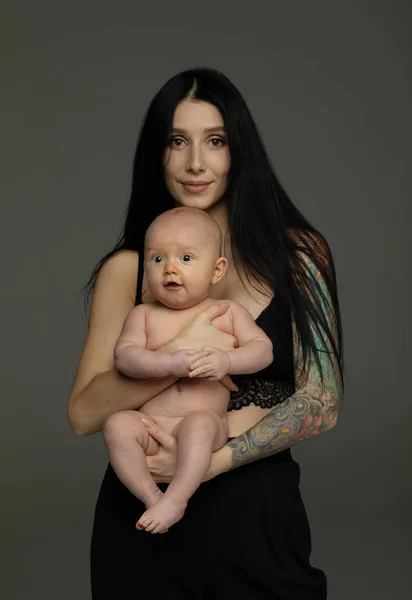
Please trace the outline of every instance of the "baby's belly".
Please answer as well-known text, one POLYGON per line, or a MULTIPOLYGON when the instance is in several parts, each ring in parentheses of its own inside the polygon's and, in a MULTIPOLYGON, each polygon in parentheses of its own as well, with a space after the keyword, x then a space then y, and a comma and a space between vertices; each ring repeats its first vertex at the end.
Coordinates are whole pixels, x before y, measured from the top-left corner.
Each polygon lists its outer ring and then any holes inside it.
POLYGON ((222 417, 226 414, 230 393, 223 385, 216 381, 211 381, 203 379, 196 379, 182 378, 142 406, 139 411, 150 416, 157 417, 181 418, 192 412, 202 410, 208 410, 213 412, 222 417))

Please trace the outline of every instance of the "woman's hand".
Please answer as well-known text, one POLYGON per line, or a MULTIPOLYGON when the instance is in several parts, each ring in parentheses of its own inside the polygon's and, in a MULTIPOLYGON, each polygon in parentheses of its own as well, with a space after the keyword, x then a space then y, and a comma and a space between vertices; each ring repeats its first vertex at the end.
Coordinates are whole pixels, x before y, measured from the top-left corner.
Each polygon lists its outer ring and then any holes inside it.
POLYGON ((176 468, 177 448, 176 439, 172 436, 163 430, 145 414, 142 420, 149 433, 160 445, 158 453, 152 456, 146 456, 147 465, 154 480, 157 483, 163 482, 170 483, 175 473, 176 468))
MULTIPOLYGON (((163 430, 148 416, 144 415, 142 419, 149 433, 160 445, 158 453, 152 456, 146 456, 147 464, 153 478, 156 483, 170 483, 176 471, 177 447, 177 443, 175 438, 163 430)), ((221 448, 212 454, 212 460, 207 473, 203 479, 204 482, 232 468, 232 453, 229 447, 226 445, 221 448)))
POLYGON ((167 352, 174 352, 181 349, 189 348, 201 351, 205 346, 217 348, 228 351, 234 349, 237 344, 236 337, 221 331, 212 324, 212 321, 226 312, 230 304, 222 302, 221 304, 214 304, 205 309, 197 315, 194 318, 184 330, 173 340, 167 344, 164 348, 168 348, 167 352))

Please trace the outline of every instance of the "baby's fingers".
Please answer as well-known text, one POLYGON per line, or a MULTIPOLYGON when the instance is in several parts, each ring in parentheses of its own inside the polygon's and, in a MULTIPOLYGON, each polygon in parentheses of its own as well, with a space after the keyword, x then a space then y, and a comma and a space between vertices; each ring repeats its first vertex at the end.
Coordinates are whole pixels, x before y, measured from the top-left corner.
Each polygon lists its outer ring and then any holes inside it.
POLYGON ((190 371, 188 375, 190 376, 188 377, 196 377, 198 376, 203 377, 207 377, 209 373, 213 372, 213 367, 210 365, 202 365, 195 369, 190 371))
POLYGON ((190 365, 191 370, 196 369, 199 367, 204 367, 209 366, 215 364, 216 361, 215 361, 213 356, 204 355, 198 360, 194 360, 190 365))
POLYGON ((193 361, 194 362, 200 361, 198 360, 210 354, 210 351, 203 349, 198 351, 196 350, 189 352, 188 353, 193 361))
POLYGON ((210 363, 210 359, 209 361, 206 357, 206 355, 204 355, 198 359, 193 361, 190 366, 190 369, 193 370, 202 366, 205 366, 210 363))

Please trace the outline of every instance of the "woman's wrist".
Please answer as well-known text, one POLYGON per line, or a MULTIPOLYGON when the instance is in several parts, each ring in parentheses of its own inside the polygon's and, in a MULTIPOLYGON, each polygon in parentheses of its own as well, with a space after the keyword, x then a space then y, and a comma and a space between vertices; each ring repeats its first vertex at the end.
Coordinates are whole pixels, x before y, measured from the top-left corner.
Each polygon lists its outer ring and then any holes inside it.
POLYGON ((229 471, 232 467, 232 453, 229 447, 226 445, 221 448, 212 454, 212 459, 205 480, 209 480, 222 473, 229 471))

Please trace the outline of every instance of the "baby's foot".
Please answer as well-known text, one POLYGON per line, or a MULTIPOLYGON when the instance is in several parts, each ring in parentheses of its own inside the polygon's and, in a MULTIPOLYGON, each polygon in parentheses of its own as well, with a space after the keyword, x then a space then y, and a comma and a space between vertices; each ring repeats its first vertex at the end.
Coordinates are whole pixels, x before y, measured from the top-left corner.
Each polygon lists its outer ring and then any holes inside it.
POLYGON ((164 495, 155 505, 154 505, 147 510, 140 518, 138 522, 146 531, 153 533, 164 533, 170 527, 179 521, 183 517, 187 504, 184 502, 179 502, 170 496, 164 495))
MULTIPOLYGON (((163 492, 158 488, 157 487, 157 491, 155 491, 153 495, 145 502, 146 508, 148 509, 155 505, 163 496, 163 492)), ((143 530, 144 528, 140 523, 141 519, 139 519, 139 520, 136 524, 136 528, 139 530, 143 530)))

